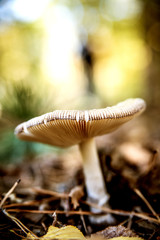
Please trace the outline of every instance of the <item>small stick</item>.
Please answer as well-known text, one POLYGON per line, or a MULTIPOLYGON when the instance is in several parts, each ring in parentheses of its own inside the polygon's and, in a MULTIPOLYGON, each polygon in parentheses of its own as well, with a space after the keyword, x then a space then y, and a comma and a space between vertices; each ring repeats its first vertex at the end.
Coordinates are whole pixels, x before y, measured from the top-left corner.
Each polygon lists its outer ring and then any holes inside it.
POLYGON ((46 194, 60 198, 69 198, 69 194, 65 193, 60 193, 53 191, 40 188, 35 187, 31 189, 33 190, 31 191, 37 192, 35 193, 46 194))
POLYGON ((53 197, 49 197, 51 198, 48 198, 40 200, 29 200, 25 202, 21 203, 16 203, 4 205, 2 206, 6 209, 8 208, 19 207, 30 206, 34 206, 38 205, 38 206, 42 203, 46 203, 54 200, 58 198, 53 197))
POLYGON ((86 225, 84 217, 84 215, 80 214, 80 217, 85 230, 85 231, 88 236, 88 231, 86 225))
POLYGON ((23 232, 27 235, 27 231, 28 232, 34 237, 37 238, 37 236, 30 230, 19 220, 15 217, 10 215, 4 208, 3 210, 2 210, 4 214, 19 226, 23 232))
MULTIPOLYGON (((125 216, 130 216, 130 215, 147 220, 152 222, 159 223, 159 220, 158 220, 143 213, 130 212, 126 211, 118 210, 112 210, 105 207, 101 207, 96 204, 91 203, 87 202, 82 202, 84 203, 95 208, 101 209, 103 211, 101 212, 111 213, 116 215, 125 216)), ((33 214, 53 214, 53 211, 54 211, 59 214, 79 215, 98 215, 96 214, 91 212, 77 211, 70 211, 54 210, 35 210, 17 209, 9 209, 6 211, 11 212, 25 212, 33 214)))
MULTIPOLYGON (((93 215, 93 213, 86 211, 71 211, 55 210, 35 210, 19 209, 7 209, 7 212, 11 212, 15 213, 13 212, 29 213, 34 214, 32 213, 37 214, 53 214, 54 211, 57 214, 62 214, 77 215, 93 215)), ((94 215, 96 215, 95 213, 94 215)))
POLYGON ((18 179, 11 188, 5 195, 0 204, 0 208, 2 208, 3 205, 7 199, 15 189, 20 182, 22 180, 18 179))
POLYGON ((55 211, 52 215, 53 219, 52 226, 56 226, 57 220, 57 213, 55 211))
POLYGON ((150 210, 154 216, 159 220, 157 221, 160 221, 160 217, 158 215, 152 207, 148 201, 142 194, 139 189, 134 189, 135 193, 141 198, 150 210))
POLYGON ((95 208, 99 209, 103 212, 110 213, 117 215, 126 216, 130 216, 130 215, 140 218, 153 222, 159 223, 159 220, 156 219, 152 217, 150 217, 143 213, 139 213, 131 212, 120 210, 114 210, 106 207, 102 207, 96 204, 86 201, 80 201, 83 202, 85 204, 95 208))
POLYGON ((131 215, 129 217, 127 227, 129 229, 131 229, 132 222, 133 216, 131 211, 131 215))
POLYGON ((12 193, 20 182, 22 180, 18 179, 11 188, 5 195, 0 204, 0 207, 3 213, 14 222, 18 225, 25 234, 27 234, 27 231, 30 232, 30 233, 32 236, 37 238, 37 236, 31 231, 19 220, 15 217, 10 215, 6 210, 2 208, 4 204, 7 199, 12 193))

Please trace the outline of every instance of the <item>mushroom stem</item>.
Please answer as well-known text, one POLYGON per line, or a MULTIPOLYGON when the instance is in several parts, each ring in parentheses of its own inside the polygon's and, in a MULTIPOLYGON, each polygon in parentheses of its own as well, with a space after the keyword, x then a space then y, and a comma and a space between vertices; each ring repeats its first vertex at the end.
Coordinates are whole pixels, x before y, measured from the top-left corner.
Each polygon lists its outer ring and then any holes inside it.
POLYGON ((96 148, 95 138, 90 138, 80 144, 80 150, 82 155, 83 161, 83 167, 86 185, 87 195, 88 193, 88 198, 90 198, 99 205, 103 205, 106 204, 109 198, 109 196, 107 193, 100 165, 98 155, 96 148))

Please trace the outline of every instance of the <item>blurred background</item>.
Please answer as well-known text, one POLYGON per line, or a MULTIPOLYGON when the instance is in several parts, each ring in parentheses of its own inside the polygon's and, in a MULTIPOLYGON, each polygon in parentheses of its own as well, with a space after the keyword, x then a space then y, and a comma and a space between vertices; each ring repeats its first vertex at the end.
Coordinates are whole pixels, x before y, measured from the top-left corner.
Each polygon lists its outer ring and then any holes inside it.
POLYGON ((22 142, 15 138, 14 131, 16 125, 31 118, 56 109, 83 109, 105 107, 132 97, 140 97, 145 99, 147 103, 146 119, 145 124, 150 137, 158 140, 160 131, 159 123, 160 81, 160 2, 156 0, 77 0, 72 1, 68 0, 0 0, 0 164, 13 161, 20 162, 28 156, 33 156, 38 153, 47 151, 53 151, 53 148, 39 144, 22 142))

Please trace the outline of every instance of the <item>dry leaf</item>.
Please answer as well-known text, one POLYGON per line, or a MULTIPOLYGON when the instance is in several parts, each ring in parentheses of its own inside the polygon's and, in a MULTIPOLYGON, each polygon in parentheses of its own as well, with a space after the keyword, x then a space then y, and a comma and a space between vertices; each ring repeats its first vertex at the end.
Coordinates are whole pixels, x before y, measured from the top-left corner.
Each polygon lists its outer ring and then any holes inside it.
POLYGON ((121 225, 117 225, 119 226, 111 226, 104 229, 92 235, 94 238, 94 236, 97 237, 99 236, 104 238, 107 239, 113 239, 119 237, 126 237, 130 239, 134 237, 134 238, 138 237, 133 231, 121 225))
POLYGON ((80 230, 73 226, 68 226, 60 228, 52 226, 50 226, 48 230, 47 234, 44 235, 44 236, 37 238, 33 236, 29 233, 27 234, 27 238, 24 239, 28 240, 30 239, 39 240, 44 240, 49 239, 51 240, 55 239, 59 240, 73 239, 82 240, 86 240, 86 239, 80 230))
MULTIPOLYGON (((144 240, 144 239, 137 237, 125 237, 121 236, 123 237, 116 237, 108 239, 109 240, 144 240)), ((92 237, 87 240, 104 240, 107 238, 99 237, 93 237, 92 239, 92 237)))
POLYGON ((70 191, 69 196, 70 198, 71 196, 71 203, 73 204, 73 208, 76 209, 79 205, 79 201, 84 195, 83 187, 81 186, 77 186, 75 187, 70 191))
POLYGON ((142 238, 136 237, 114 237, 116 238, 108 239, 109 240, 144 240, 142 238))

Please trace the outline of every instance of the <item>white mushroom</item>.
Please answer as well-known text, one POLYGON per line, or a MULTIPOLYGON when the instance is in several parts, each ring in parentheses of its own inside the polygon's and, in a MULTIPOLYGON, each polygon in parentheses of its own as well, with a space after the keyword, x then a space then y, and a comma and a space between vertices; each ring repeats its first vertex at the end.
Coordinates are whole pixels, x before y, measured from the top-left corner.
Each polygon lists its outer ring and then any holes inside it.
POLYGON ((109 198, 105 185, 102 173, 100 167, 95 141, 95 137, 109 133, 115 130, 123 124, 134 118, 136 116, 143 112, 146 106, 145 101, 139 98, 134 99, 129 99, 118 104, 112 107, 108 107, 103 109, 97 109, 81 111, 75 110, 60 110, 54 111, 32 119, 28 121, 17 126, 15 130, 15 133, 19 139, 31 141, 41 142, 55 146, 64 147, 68 147, 77 144, 79 144, 83 160, 83 167, 88 197, 98 204, 103 205, 107 203, 109 198))

